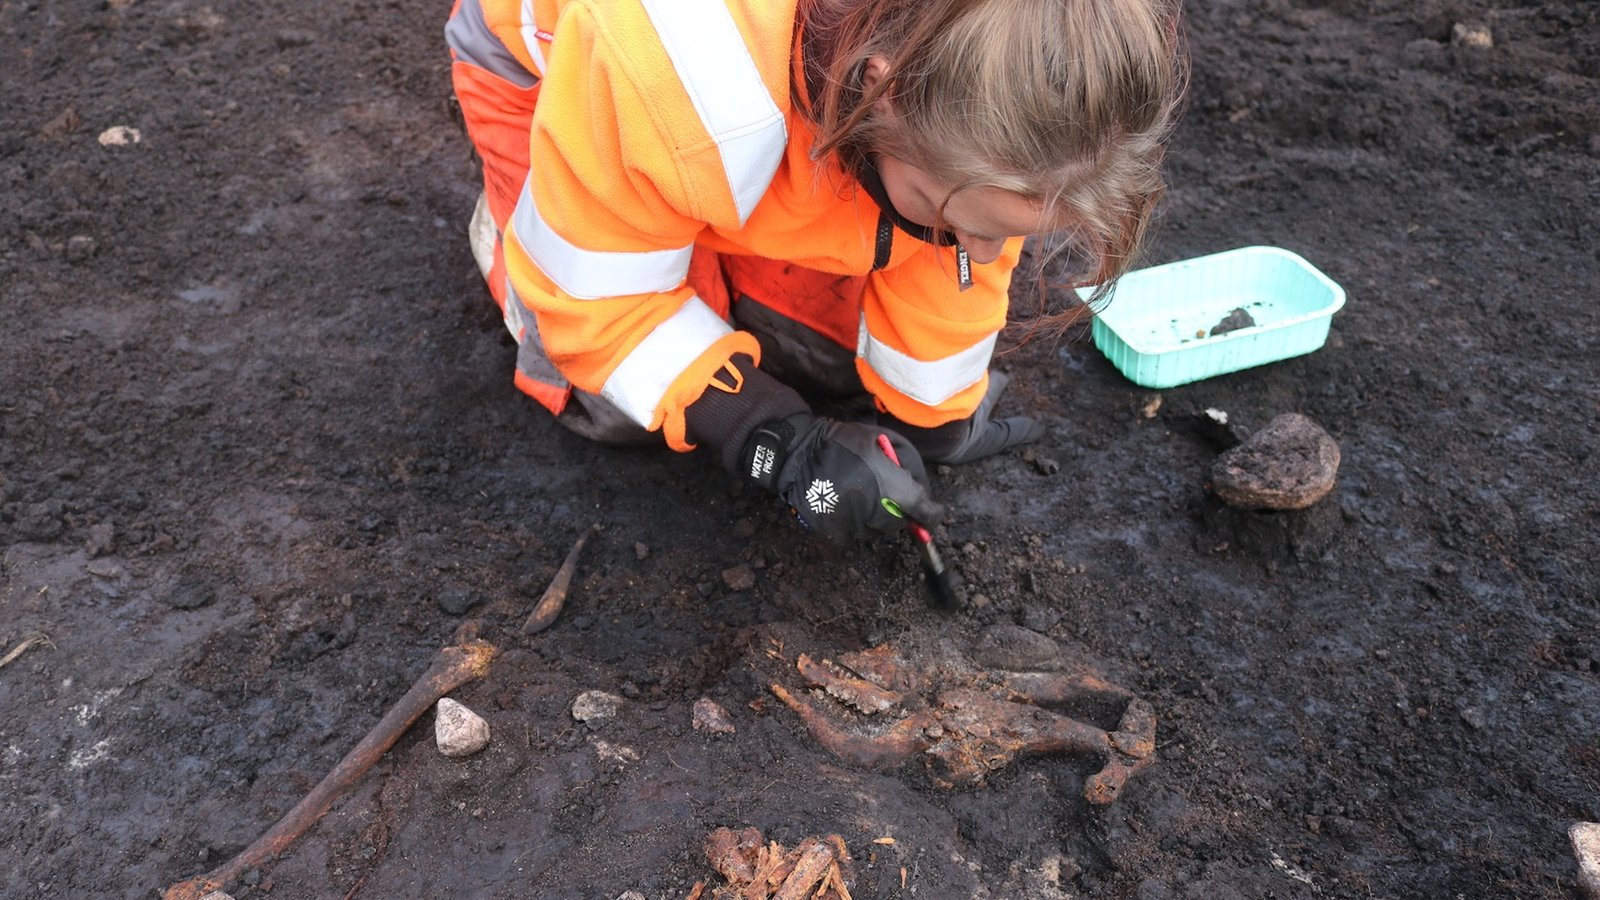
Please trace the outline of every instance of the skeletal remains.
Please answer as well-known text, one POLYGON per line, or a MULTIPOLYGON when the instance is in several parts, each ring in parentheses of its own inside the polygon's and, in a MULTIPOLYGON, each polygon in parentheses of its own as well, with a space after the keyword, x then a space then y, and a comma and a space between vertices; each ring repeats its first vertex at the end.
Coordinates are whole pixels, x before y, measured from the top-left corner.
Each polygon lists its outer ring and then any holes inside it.
MULTIPOLYGON (((1128 778, 1155 761, 1155 717, 1151 706, 1086 665, 1060 659, 1048 660, 1044 672, 978 668, 953 653, 903 655, 888 645, 840 655, 836 662, 800 654, 794 664, 804 682, 833 702, 771 684, 773 693, 798 714, 814 738, 826 749, 848 762, 868 767, 894 765, 920 755, 935 783, 948 787, 976 785, 1020 755, 1059 752, 1091 753, 1100 757, 1103 767, 1086 781, 1084 794, 1088 802, 1102 806, 1115 800, 1128 778), (1048 707, 1120 707, 1119 724, 1108 731, 1048 707), (926 659, 917 667, 907 661, 912 658, 926 659), (898 714, 891 723, 878 724, 898 714)), ((783 658, 781 648, 768 654, 783 658)))
MULTIPOLYGON (((282 853, 325 814, 348 789, 363 777, 424 713, 453 690, 485 676, 498 648, 478 635, 485 624, 481 617, 462 622, 454 633, 451 644, 439 650, 429 668, 327 775, 292 809, 264 834, 233 858, 208 872, 171 885, 163 893, 163 900, 203 900, 249 870, 282 853)), ((591 526, 576 542, 520 631, 525 635, 541 632, 555 620, 564 606, 581 551, 599 527, 591 526)))

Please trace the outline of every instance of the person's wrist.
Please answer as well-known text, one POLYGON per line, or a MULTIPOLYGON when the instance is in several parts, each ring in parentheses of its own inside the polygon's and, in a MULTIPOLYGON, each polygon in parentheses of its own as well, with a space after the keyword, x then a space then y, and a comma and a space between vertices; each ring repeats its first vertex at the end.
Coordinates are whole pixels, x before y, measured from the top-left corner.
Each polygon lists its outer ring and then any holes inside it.
POLYGON ((809 407, 797 392, 755 367, 750 357, 736 354, 728 363, 738 376, 735 385, 725 385, 719 381, 708 386, 699 398, 684 410, 690 441, 704 447, 728 470, 742 475, 748 471, 746 456, 754 432, 768 422, 782 422, 797 414, 809 414, 809 407))
POLYGON ((743 446, 738 473, 757 485, 769 491, 776 491, 776 481, 786 461, 794 436, 794 429, 784 420, 771 420, 760 425, 751 433, 743 446))

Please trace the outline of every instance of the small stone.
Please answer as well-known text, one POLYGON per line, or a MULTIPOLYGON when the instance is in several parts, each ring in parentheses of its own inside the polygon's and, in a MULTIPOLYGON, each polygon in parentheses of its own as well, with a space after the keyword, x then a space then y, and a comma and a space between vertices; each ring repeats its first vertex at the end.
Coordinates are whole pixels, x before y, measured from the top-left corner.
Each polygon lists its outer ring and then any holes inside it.
POLYGON ((742 539, 748 539, 754 536, 757 530, 756 524, 751 518, 742 518, 735 523, 734 530, 735 536, 742 539))
POLYGON ((490 742, 490 727, 484 719, 459 702, 447 697, 439 700, 436 705, 435 734, 436 744, 440 752, 447 757, 464 757, 482 750, 490 742))
POLYGON ((646 559, 650 553, 649 547, 643 543, 636 543, 634 546, 635 555, 637 560, 642 561, 646 559))
POLYGON ((1579 883, 1591 900, 1600 900, 1600 823, 1579 822, 1569 827, 1569 836, 1575 852, 1579 868, 1579 883))
POLYGON ((120 563, 113 559, 94 559, 86 566, 86 570, 92 575, 106 579, 119 579, 125 575, 126 571, 120 563))
POLYGON ((982 666, 1012 671, 1057 671, 1063 667, 1062 649, 1054 640, 1036 631, 1009 623, 1002 623, 986 628, 972 647, 972 660, 982 666))
POLYGON ((615 718, 623 701, 621 697, 599 690, 588 690, 578 695, 571 706, 571 715, 576 720, 593 726, 615 718))
POLYGON ((137 144, 142 140, 141 132, 136 128, 125 126, 113 126, 100 133, 97 139, 98 143, 105 147, 125 146, 137 144))
POLYGON ((1483 730, 1487 724, 1487 720, 1485 715, 1481 708, 1474 706, 1467 706, 1461 710, 1460 715, 1462 719, 1467 725, 1475 730, 1483 730))
POLYGON ((221 891, 213 891, 201 897, 201 900, 235 900, 231 895, 221 891))
POLYGON ((593 744, 598 757, 601 761, 619 764, 638 762, 641 758, 640 754, 632 748, 624 745, 615 745, 603 740, 598 740, 593 744))
POLYGON ((85 261, 94 255, 97 249, 97 242, 92 236, 84 235, 75 235, 68 238, 65 247, 65 256, 68 262, 75 263, 85 261))
POLYGON ((1310 507, 1333 490, 1340 461, 1340 451, 1337 442, 1315 422, 1304 415, 1289 413, 1277 417, 1238 446, 1221 454, 1213 465, 1211 473, 1212 489, 1227 505, 1243 509, 1295 510, 1310 507))
POLYGON ((1232 310, 1219 322, 1209 330, 1209 336, 1215 337, 1235 331, 1254 326, 1256 322, 1247 310, 1241 307, 1232 310))
POLYGON ((645 895, 637 891, 629 890, 620 895, 614 900, 647 900, 645 895))
POLYGON ((712 734, 733 734, 736 730, 726 709, 709 698, 701 697, 694 702, 693 709, 692 725, 695 731, 706 731, 712 734))
POLYGON ((41 127, 39 132, 42 137, 52 139, 61 137, 81 126, 82 119, 76 112, 74 108, 69 107, 41 127))
POLYGON ((741 564, 725 570, 720 574, 724 583, 731 591, 748 591, 756 586, 756 576, 752 567, 747 564, 741 564))
POLYGON ((1046 476, 1052 476, 1058 473, 1060 469, 1060 463, 1053 459, 1041 457, 1036 457, 1031 460, 1034 469, 1040 474, 1046 476))
POLYGON ((1451 42, 1454 46, 1478 50, 1492 49, 1494 45, 1492 33, 1487 26, 1477 23, 1457 23, 1452 27, 1451 42))
POLYGON ((461 585, 449 585, 442 589, 436 600, 438 607, 446 614, 458 616, 463 615, 470 610, 486 602, 486 597, 461 585))
POLYGON ((91 559, 106 556, 112 553, 115 548, 115 529, 113 524, 109 522, 101 522, 89 527, 88 539, 85 549, 91 559))

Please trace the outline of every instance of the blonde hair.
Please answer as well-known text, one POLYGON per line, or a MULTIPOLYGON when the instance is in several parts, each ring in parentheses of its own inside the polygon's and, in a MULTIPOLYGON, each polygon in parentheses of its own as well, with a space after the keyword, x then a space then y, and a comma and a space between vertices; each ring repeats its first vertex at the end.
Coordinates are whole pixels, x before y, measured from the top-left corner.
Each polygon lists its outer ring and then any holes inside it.
MULTIPOLYGON (((801 0, 800 23, 811 95, 805 107, 819 134, 812 156, 836 155, 846 170, 860 173, 872 152, 880 152, 914 165, 959 189, 995 187, 1041 202, 1048 220, 1068 219, 1080 224, 1046 248, 1046 260, 1076 242, 1087 244, 1095 269, 1079 282, 1097 285, 1090 302, 1102 300, 1133 264, 1164 186, 1160 169, 1164 148, 1185 83, 1186 57, 1182 49, 1178 0, 801 0), (863 72, 873 56, 887 60, 887 73, 869 88, 863 88, 863 72), (871 116, 873 104, 887 96, 897 115, 871 116)), ((1063 328, 1077 315, 1069 312, 1052 323, 1063 328)))

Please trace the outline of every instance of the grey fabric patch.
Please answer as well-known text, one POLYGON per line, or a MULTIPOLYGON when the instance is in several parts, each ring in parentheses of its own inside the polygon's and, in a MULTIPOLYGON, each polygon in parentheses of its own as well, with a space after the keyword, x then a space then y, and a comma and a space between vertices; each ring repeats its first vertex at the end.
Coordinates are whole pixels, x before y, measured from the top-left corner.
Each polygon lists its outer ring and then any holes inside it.
POLYGON ((804 394, 817 394, 842 397, 864 394, 865 389, 856 370, 854 348, 842 347, 824 335, 745 296, 740 296, 733 301, 732 316, 734 326, 750 332, 757 338, 762 350, 761 369, 804 394))
POLYGON ((600 396, 573 388, 572 401, 556 419, 557 423, 578 435, 600 443, 612 445, 666 445, 661 432, 650 432, 640 426, 609 401, 600 396))
POLYGON ((445 35, 447 43, 456 53, 458 59, 486 70, 524 89, 531 87, 540 80, 536 75, 528 71, 491 31, 487 25, 479 0, 462 0, 459 10, 446 24, 445 35))

